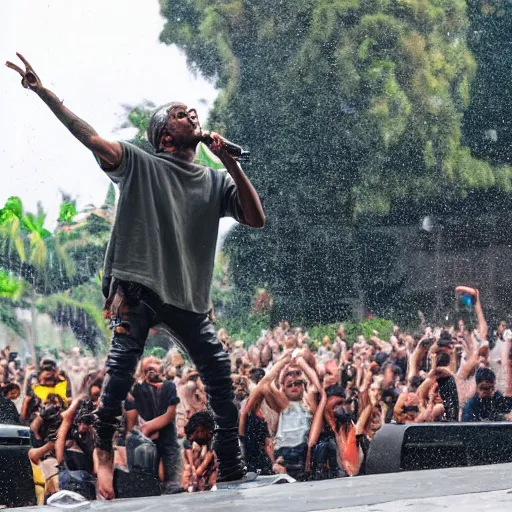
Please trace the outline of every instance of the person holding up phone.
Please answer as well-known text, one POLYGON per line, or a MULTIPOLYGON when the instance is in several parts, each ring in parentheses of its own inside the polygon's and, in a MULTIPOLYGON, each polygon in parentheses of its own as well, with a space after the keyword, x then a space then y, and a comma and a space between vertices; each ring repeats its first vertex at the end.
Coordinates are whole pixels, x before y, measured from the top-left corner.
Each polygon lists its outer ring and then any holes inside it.
POLYGON ((429 394, 432 388, 436 385, 444 407, 443 421, 455 422, 459 420, 459 401, 457 387, 453 372, 450 368, 454 358, 454 350, 452 336, 448 331, 442 331, 437 341, 430 350, 432 361, 432 368, 424 382, 418 389, 418 393, 422 406, 426 408, 431 400, 429 398, 429 394))

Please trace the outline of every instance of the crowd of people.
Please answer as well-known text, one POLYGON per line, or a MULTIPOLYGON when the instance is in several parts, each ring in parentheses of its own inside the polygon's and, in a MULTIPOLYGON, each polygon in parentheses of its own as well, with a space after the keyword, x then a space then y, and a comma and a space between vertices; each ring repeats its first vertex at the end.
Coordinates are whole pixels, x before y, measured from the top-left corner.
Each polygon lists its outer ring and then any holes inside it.
MULTIPOLYGON (((457 326, 435 326, 423 324, 414 332, 402 332, 397 325, 388 339, 376 331, 370 336, 349 340, 341 324, 334 340, 326 337, 317 344, 301 327, 292 328, 286 321, 266 332, 253 345, 232 339, 224 329, 218 330, 218 337, 231 358, 234 399, 239 411, 239 434, 248 471, 261 475, 286 473, 298 481, 361 475, 365 473, 365 461, 373 438, 383 425, 426 422, 489 421, 512 420, 512 374, 510 362, 512 334, 504 320, 494 329, 489 329, 475 289, 474 326, 470 327, 459 319, 457 326)), ((38 369, 23 366, 6 347, 0 354, 0 386, 2 421, 7 417, 30 426, 33 445, 29 452, 36 482, 40 482, 41 501, 79 476, 82 492, 94 494, 95 459, 93 422, 105 374, 104 361, 82 355, 78 346, 58 361, 50 357, 43 357, 38 369)), ((216 490, 217 464, 212 442, 215 432, 215 423, 208 404, 208 393, 198 372, 174 346, 162 360, 150 355, 139 362, 135 383, 124 404, 123 415, 115 436, 115 466, 127 470, 137 465, 136 446, 152 447, 140 465, 151 465, 164 493, 216 490)))

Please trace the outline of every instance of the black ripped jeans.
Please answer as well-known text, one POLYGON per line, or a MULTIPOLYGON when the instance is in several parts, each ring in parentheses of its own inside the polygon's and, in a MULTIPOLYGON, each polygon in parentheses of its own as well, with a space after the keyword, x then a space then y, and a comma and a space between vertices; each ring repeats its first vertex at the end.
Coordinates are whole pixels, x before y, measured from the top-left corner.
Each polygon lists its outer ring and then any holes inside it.
POLYGON ((233 479, 243 476, 244 469, 238 436, 238 410, 233 401, 234 393, 231 376, 231 363, 228 355, 217 338, 214 326, 207 314, 199 314, 182 310, 173 306, 164 304, 156 294, 144 286, 135 283, 113 280, 106 306, 111 310, 111 325, 114 331, 106 365, 107 371, 103 386, 99 409, 96 412, 95 430, 97 448, 108 451, 112 451, 112 437, 118 425, 118 418, 122 413, 122 403, 133 385, 136 366, 143 353, 144 347, 150 328, 159 323, 166 324, 183 350, 187 353, 197 369, 204 384, 217 426, 214 447, 218 457, 220 478, 233 479))

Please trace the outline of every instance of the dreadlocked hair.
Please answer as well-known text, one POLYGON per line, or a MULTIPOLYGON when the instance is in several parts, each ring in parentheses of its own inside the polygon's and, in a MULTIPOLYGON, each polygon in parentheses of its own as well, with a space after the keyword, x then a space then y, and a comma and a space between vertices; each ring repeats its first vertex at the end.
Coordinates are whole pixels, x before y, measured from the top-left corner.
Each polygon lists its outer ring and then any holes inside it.
POLYGON ((212 415, 209 411, 205 410, 194 413, 190 418, 187 424, 184 429, 187 439, 191 436, 198 427, 202 427, 207 430, 211 430, 213 432, 215 429, 215 423, 212 415))

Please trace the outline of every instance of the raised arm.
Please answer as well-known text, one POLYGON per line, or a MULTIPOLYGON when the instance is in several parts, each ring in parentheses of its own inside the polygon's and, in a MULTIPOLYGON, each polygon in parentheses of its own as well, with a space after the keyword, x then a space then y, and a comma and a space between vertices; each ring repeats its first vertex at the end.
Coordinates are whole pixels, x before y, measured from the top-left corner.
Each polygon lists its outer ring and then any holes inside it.
POLYGON ((419 366, 423 358, 428 351, 428 348, 424 346, 423 342, 428 340, 424 335, 419 341, 416 346, 413 350, 409 355, 408 364, 408 372, 407 377, 408 381, 414 377, 418 375, 419 370, 419 366))
POLYGON ((476 294, 476 299, 474 307, 475 314, 477 319, 477 325, 481 340, 487 340, 488 332, 488 325, 485 318, 479 295, 479 291, 475 288, 476 294))
POLYGON ((211 148, 213 153, 217 155, 236 184, 239 204, 243 214, 243 222, 250 227, 261 228, 265 226, 265 216, 261 202, 257 192, 237 161, 224 149, 217 133, 211 132, 214 143, 211 148))
POLYGON ((36 93, 46 104, 55 115, 81 143, 95 154, 100 161, 101 164, 106 170, 115 168, 120 164, 122 156, 122 148, 119 142, 111 142, 101 138, 92 127, 69 110, 57 96, 51 91, 43 86, 40 79, 32 67, 28 62, 21 54, 16 53, 25 66, 25 71, 15 64, 9 61, 6 62, 6 66, 19 73, 22 78, 21 82, 23 87, 30 89, 36 93))
POLYGON ((271 369, 262 379, 259 384, 269 384, 279 377, 280 373, 291 360, 291 357, 289 353, 285 353, 278 362, 273 365, 271 369))
POLYGON ((323 388, 316 372, 306 361, 301 355, 295 359, 297 364, 302 370, 306 375, 309 380, 317 390, 319 393, 323 388))
POLYGON ((393 415, 395 420, 397 424, 404 424, 405 414, 403 410, 408 392, 404 392, 400 394, 394 407, 393 415))
POLYGON ((62 464, 64 460, 66 439, 69 431, 72 425, 78 406, 83 398, 80 397, 75 399, 72 403, 69 408, 61 413, 62 422, 58 429, 55 444, 55 451, 57 462, 60 464, 62 464))
POLYGON ((313 416, 313 417, 308 438, 308 442, 306 460, 305 466, 306 472, 310 472, 311 456, 311 451, 317 443, 323 426, 324 418, 324 413, 327 400, 326 394, 323 388, 320 388, 320 394, 321 396, 320 401, 313 416))

